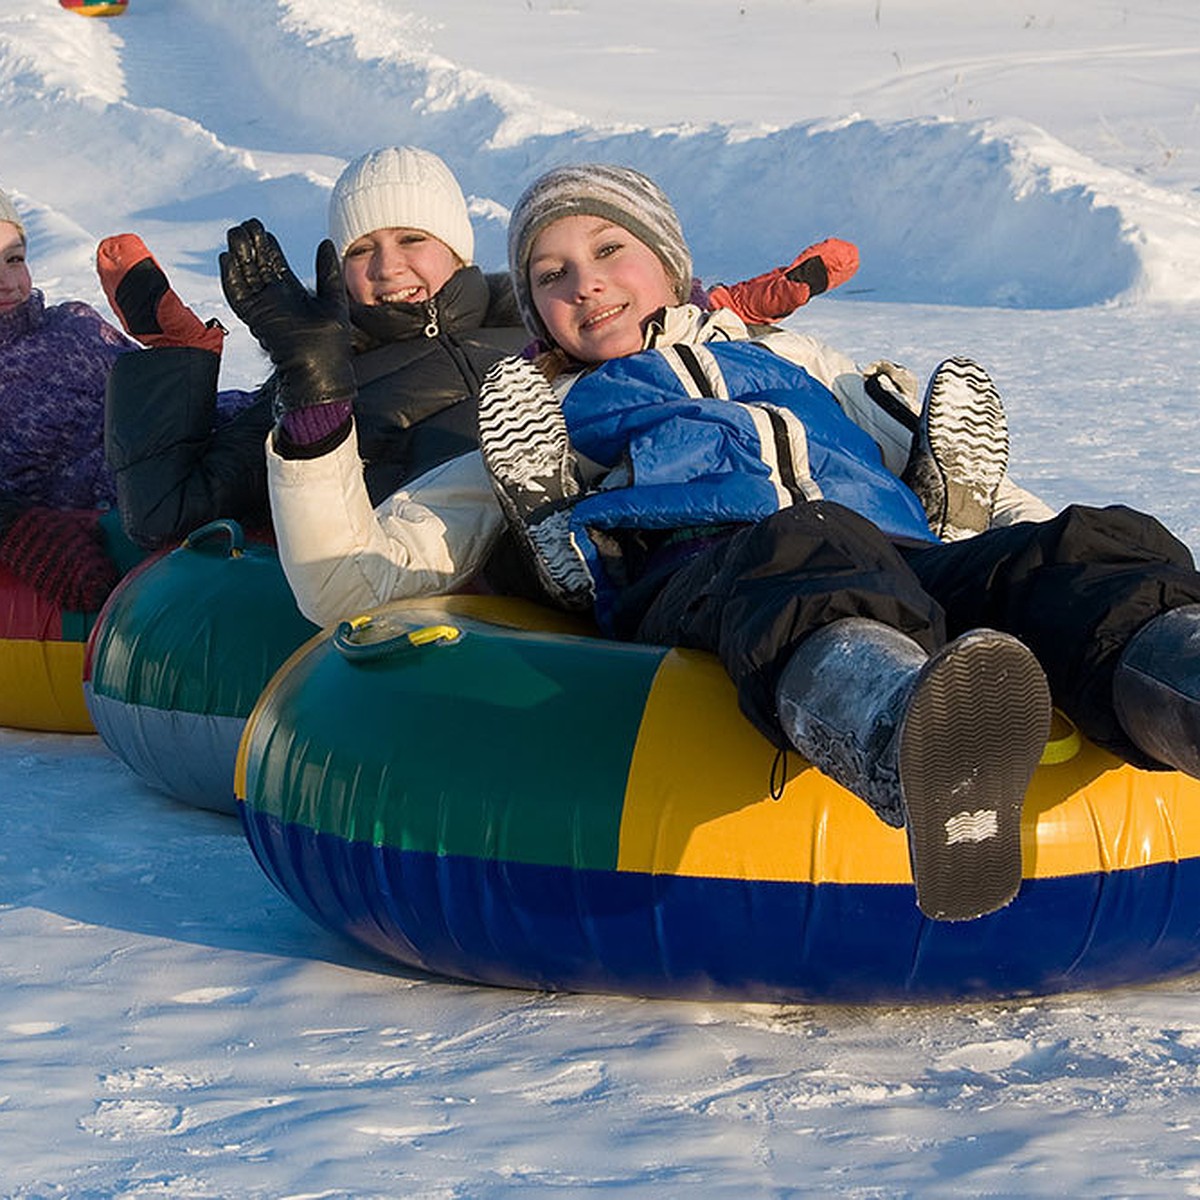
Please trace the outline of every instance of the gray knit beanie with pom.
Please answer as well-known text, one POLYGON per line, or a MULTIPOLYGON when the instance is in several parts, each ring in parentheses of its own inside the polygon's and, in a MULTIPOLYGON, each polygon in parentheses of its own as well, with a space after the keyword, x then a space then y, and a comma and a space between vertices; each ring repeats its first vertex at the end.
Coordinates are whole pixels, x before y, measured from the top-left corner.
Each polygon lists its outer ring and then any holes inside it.
POLYGON ((631 168, 602 164, 582 164, 559 167, 547 172, 526 189, 512 211, 508 232, 509 269, 520 313, 527 329, 540 339, 550 340, 532 301, 527 271, 533 244, 540 231, 559 218, 578 215, 596 216, 612 221, 628 231, 656 254, 663 264, 681 303, 689 298, 692 286, 692 261, 677 214, 664 192, 650 178, 631 168))

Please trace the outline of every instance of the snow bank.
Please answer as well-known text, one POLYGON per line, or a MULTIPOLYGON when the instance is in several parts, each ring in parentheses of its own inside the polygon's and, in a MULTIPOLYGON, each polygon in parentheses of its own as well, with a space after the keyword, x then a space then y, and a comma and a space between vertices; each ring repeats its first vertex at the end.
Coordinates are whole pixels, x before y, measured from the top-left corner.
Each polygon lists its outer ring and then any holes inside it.
MULTIPOLYGON (((864 266, 848 292, 888 301, 1033 308, 1085 306, 1125 299, 1188 300, 1200 295, 1200 200, 1177 191, 1165 192, 1087 158, 1027 122, 839 118, 784 126, 600 126, 536 100, 511 85, 457 67, 428 48, 429 23, 380 0, 331 6, 311 0, 248 6, 235 0, 175 0, 117 24, 0 18, 0 94, 7 116, 0 138, 6 183, 38 205, 60 210, 92 238, 130 227, 154 237, 163 257, 209 282, 192 293, 218 308, 215 255, 224 227, 253 214, 264 218, 305 271, 323 228, 325 197, 342 163, 373 145, 407 141, 435 147, 459 174, 478 218, 478 255, 486 267, 503 265, 506 208, 537 173, 555 163, 595 159, 625 162, 653 174, 676 200, 704 279, 730 279, 773 265, 807 242, 835 233, 859 243, 864 266), (56 195, 57 172, 20 153, 30 139, 55 139, 78 164, 78 194, 56 195), (157 164, 152 173, 120 170, 131 135, 157 164), (183 244, 181 229, 194 239, 197 224, 212 235, 208 245, 183 244), (169 49, 171 111, 160 57, 169 49), (204 97, 237 95, 237 105, 204 97)), ((94 280, 82 278, 79 293, 96 297, 94 280)))

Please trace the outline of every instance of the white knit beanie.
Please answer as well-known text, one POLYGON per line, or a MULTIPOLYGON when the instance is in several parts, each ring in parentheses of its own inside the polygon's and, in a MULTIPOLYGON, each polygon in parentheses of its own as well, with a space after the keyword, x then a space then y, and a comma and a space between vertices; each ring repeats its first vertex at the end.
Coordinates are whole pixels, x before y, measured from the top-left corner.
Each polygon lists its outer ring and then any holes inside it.
POLYGON ((677 215, 666 194, 650 178, 632 168, 603 164, 579 164, 552 169, 529 186, 513 208, 508 231, 509 266, 515 297, 526 328, 537 337, 548 339, 547 331, 534 306, 529 285, 528 268, 534 241, 542 229, 561 217, 583 215, 600 217, 620 225, 655 253, 664 266, 680 304, 688 300, 692 286, 692 259, 677 215))
POLYGON ((473 262, 474 236, 461 188, 446 164, 435 154, 413 146, 378 148, 349 164, 335 183, 329 205, 329 234, 341 256, 356 239, 381 228, 410 228, 424 231, 447 245, 466 266, 473 262))
POLYGON ((25 239, 26 233, 23 222, 11 200, 4 192, 0 191, 0 222, 9 222, 17 227, 22 238, 25 239))

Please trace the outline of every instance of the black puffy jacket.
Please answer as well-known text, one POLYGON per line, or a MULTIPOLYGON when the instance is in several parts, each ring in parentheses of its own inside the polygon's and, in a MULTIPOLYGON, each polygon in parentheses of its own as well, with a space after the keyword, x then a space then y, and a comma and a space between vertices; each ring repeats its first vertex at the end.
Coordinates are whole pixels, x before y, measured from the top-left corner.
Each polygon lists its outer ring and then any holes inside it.
MULTIPOLYGON (((231 517, 251 526, 267 523, 268 511, 264 442, 275 422, 273 380, 268 380, 247 406, 229 421, 217 424, 218 355, 194 348, 158 348, 119 357, 108 380, 105 422, 106 456, 116 478, 119 511, 127 533, 140 545, 150 549, 179 539, 216 517, 231 517)), ((485 276, 477 267, 461 268, 428 304, 351 305, 358 393, 354 403, 355 423, 368 491, 374 504, 426 470, 477 445, 476 399, 483 374, 494 361, 520 349, 529 339, 519 323, 505 276, 485 276)))

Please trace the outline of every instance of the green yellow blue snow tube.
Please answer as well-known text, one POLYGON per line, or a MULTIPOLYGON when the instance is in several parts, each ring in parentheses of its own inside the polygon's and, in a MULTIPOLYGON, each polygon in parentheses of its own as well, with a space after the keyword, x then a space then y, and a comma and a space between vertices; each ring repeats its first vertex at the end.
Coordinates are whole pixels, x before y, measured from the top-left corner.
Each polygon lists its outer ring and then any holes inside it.
POLYGON ((251 714, 238 752, 236 788, 246 833, 258 861, 277 886, 318 922, 409 967, 465 980, 523 988, 774 1002, 938 1000, 1040 994, 1149 980, 1200 968, 1200 783, 1176 773, 1138 772, 1058 725, 1027 795, 1023 832, 1024 881, 1017 900, 996 914, 966 924, 929 922, 916 908, 903 833, 881 824, 865 805, 794 755, 782 771, 774 750, 739 713, 731 685, 715 659, 701 652, 602 641, 545 610, 494 597, 391 604, 306 642, 278 671, 251 714))

